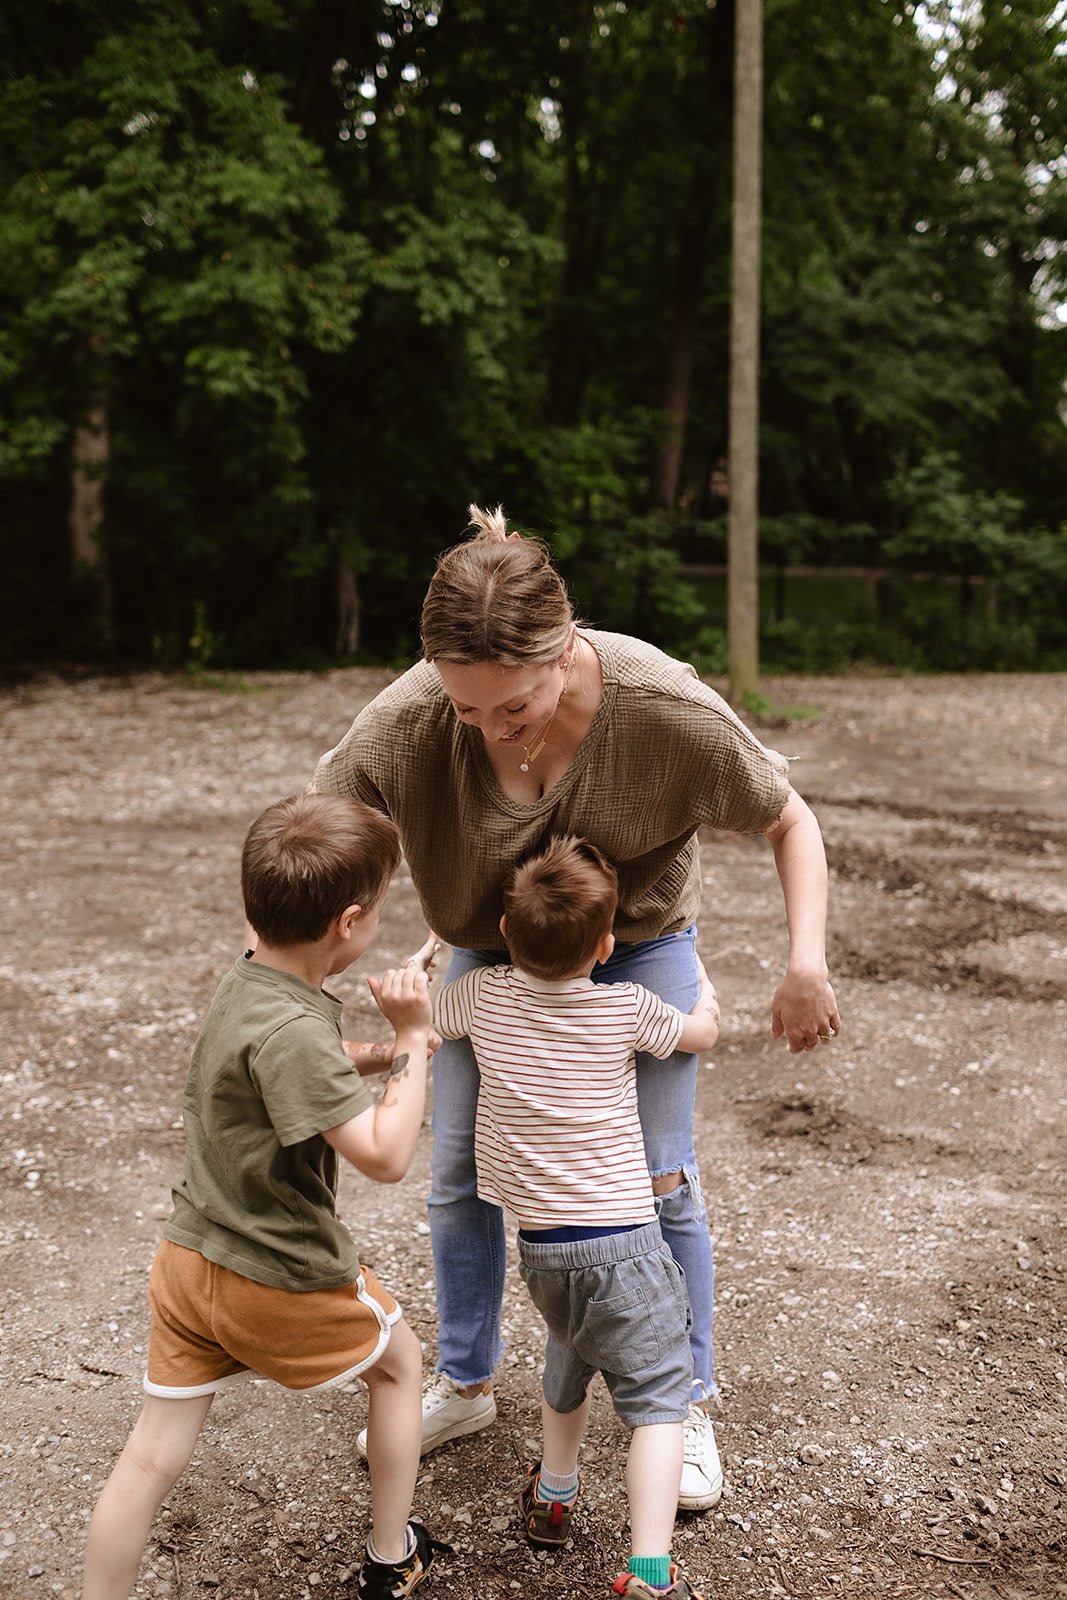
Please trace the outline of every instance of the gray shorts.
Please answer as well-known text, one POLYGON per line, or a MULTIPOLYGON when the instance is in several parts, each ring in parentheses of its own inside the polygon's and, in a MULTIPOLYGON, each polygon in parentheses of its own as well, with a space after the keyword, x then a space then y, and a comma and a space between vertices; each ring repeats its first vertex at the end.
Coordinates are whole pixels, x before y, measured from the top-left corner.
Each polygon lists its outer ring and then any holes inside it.
POLYGON ((598 1370, 603 1376, 619 1418, 629 1427, 684 1421, 688 1414, 693 1372, 689 1338, 691 1315, 683 1273, 663 1241, 658 1220, 629 1232, 569 1243, 538 1243, 519 1237, 520 1273, 549 1329, 542 1386, 545 1399, 553 1411, 572 1412, 582 1404, 591 1379, 598 1370))

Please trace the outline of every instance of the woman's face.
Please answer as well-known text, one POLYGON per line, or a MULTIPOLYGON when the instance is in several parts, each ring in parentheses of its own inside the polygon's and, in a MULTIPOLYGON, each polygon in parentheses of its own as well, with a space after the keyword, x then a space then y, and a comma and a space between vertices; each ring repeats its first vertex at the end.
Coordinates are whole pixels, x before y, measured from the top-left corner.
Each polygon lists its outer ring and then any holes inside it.
POLYGON ((543 666, 521 667, 502 666, 494 663, 460 664, 442 661, 436 664, 444 689, 458 718, 463 722, 478 729, 488 744, 496 743, 519 748, 530 743, 537 730, 554 714, 562 691, 567 657, 543 666))

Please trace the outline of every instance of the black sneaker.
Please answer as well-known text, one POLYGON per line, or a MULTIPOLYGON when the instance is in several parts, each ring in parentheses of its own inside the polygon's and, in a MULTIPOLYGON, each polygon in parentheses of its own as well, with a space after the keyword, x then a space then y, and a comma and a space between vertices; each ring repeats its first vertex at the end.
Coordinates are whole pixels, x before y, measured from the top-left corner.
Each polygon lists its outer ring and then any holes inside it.
POLYGON ((562 1547, 570 1537, 575 1501, 566 1504, 557 1501, 545 1502, 538 1499, 535 1492, 540 1468, 540 1463, 531 1467, 520 1494, 519 1504, 526 1541, 535 1548, 555 1549, 562 1547))
POLYGON ((384 1563, 373 1560, 365 1550, 358 1575, 356 1593, 359 1600, 401 1600, 412 1593, 429 1569, 435 1552, 451 1552, 452 1546, 433 1539, 422 1524, 412 1521, 408 1523, 415 1541, 415 1547, 412 1553, 396 1563, 384 1563))

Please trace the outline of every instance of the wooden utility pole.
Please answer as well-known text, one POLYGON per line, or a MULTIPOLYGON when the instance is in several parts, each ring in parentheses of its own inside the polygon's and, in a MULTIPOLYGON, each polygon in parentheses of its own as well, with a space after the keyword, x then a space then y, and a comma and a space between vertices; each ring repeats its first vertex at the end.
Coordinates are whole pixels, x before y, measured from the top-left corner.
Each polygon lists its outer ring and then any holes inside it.
POLYGON ((735 702, 759 687, 758 495, 760 263, 761 235, 761 166, 763 74, 763 29, 762 0, 736 0, 730 367, 728 632, 730 695, 735 702))

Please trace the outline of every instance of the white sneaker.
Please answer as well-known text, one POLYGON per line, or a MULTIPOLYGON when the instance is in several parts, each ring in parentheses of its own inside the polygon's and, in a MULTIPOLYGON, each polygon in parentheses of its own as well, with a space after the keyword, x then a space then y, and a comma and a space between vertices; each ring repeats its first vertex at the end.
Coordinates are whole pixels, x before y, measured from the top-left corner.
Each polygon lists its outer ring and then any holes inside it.
POLYGON ((723 1472, 710 1418, 699 1402, 692 1402, 689 1408, 688 1416, 683 1426, 684 1455, 678 1504, 682 1510, 706 1510, 716 1505, 721 1497, 723 1485, 723 1472))
MULTIPOLYGON (((490 1425, 496 1418, 495 1398, 488 1385, 471 1396, 462 1395, 460 1388, 447 1374, 440 1373, 424 1384, 422 1395, 422 1440, 420 1454, 424 1455, 449 1440, 473 1433, 490 1425)), ((366 1457, 367 1431, 365 1427, 358 1433, 356 1442, 359 1453, 366 1457)))

